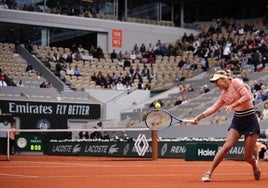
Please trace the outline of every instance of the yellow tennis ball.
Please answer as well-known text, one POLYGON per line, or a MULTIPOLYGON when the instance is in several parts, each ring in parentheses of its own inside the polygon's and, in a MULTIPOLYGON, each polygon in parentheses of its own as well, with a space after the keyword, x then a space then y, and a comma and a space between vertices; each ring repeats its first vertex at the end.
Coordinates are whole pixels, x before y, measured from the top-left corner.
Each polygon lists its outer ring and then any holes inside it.
POLYGON ((154 106, 155 109, 157 109, 161 108, 161 104, 160 103, 156 103, 154 106))

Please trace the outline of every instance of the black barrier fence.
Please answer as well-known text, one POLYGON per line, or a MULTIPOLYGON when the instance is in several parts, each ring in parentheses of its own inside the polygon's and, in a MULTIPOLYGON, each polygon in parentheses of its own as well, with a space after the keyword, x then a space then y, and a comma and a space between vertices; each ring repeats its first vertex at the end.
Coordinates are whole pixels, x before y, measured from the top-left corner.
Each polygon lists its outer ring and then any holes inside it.
MULTIPOLYGON (((152 158, 152 152, 151 141, 148 141, 149 146, 147 150, 143 156, 139 156, 137 151, 135 147, 135 140, 121 141, 109 141, 75 140, 56 140, 45 142, 40 141, 40 138, 32 137, 26 137, 27 141, 26 140, 26 144, 22 149, 21 144, 21 140, 16 140, 16 153, 31 152, 41 152, 46 155, 76 156, 96 156, 119 157, 129 157, 152 158)), ((202 157, 198 159, 196 148, 207 151, 210 146, 216 144, 219 149, 223 145, 224 141, 158 141, 158 158, 174 158, 185 159, 186 151, 188 145, 188 154, 187 160, 202 160, 202 157)), ((242 160, 244 155, 244 150, 243 141, 238 141, 234 147, 228 153, 225 158, 227 159, 242 160)), ((0 141, 0 154, 6 154, 6 139, 2 138, 0 141)), ((211 159, 214 157, 210 155, 211 159)))
MULTIPOLYGON (((67 155, 71 156, 75 155, 88 156, 98 156, 121 157, 139 157, 150 158, 152 155, 152 149, 150 140, 149 142, 149 147, 143 156, 139 156, 135 147, 135 141, 73 141, 52 141, 44 145, 44 154, 49 155, 67 155)), ((180 158, 184 159, 186 152, 186 144, 193 144, 198 143, 199 149, 203 147, 204 151, 208 150, 207 148, 212 146, 216 144, 219 149, 223 145, 223 141, 209 142, 205 142, 173 141, 158 141, 158 158, 180 158)), ((244 149, 243 142, 238 141, 226 156, 227 159, 235 159, 239 160, 243 159, 244 153, 244 149)), ((198 160, 198 156, 194 156, 198 152, 193 148, 189 148, 192 150, 187 152, 189 153, 193 152, 193 158, 187 160, 198 160)), ((215 152, 213 155, 217 154, 215 152)), ((202 156, 200 159, 202 160, 202 156)))

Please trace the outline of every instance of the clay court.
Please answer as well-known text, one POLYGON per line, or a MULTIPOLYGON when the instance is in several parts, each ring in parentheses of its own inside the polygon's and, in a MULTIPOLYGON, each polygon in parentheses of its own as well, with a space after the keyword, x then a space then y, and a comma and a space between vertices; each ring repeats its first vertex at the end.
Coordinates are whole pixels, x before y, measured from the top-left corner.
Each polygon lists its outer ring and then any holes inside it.
POLYGON ((251 167, 243 161, 225 160, 215 171, 212 182, 202 183, 200 179, 203 173, 207 170, 212 161, 186 161, 182 159, 159 159, 155 160, 147 159, 125 158, 106 158, 96 157, 68 156, 24 155, 11 156, 11 161, 5 160, 6 156, 1 156, 0 181, 1 188, 31 188, 33 187, 44 188, 121 188, 125 187, 130 188, 159 188, 186 187, 227 188, 235 187, 252 188, 265 188, 268 184, 268 161, 261 161, 260 166, 262 170, 262 175, 261 180, 255 181, 252 174, 251 167))

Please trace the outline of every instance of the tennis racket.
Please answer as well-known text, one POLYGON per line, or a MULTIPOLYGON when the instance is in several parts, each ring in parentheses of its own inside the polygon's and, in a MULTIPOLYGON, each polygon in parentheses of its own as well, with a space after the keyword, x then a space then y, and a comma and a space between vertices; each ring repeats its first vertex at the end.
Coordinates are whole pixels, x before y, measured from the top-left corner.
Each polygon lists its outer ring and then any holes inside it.
POLYGON ((168 111, 161 109, 154 109, 146 114, 145 119, 145 124, 149 129, 154 130, 162 130, 170 127, 173 125, 180 123, 190 123, 194 124, 194 122, 193 120, 179 119, 170 114, 168 111))

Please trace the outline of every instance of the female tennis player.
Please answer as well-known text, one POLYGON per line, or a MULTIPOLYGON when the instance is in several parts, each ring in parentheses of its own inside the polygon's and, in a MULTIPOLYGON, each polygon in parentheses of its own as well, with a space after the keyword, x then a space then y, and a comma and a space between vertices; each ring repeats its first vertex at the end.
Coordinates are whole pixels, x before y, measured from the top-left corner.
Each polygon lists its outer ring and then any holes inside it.
POLYGON ((213 76, 209 81, 212 82, 222 91, 216 102, 202 113, 197 116, 193 119, 196 125, 201 119, 205 118, 218 111, 222 107, 224 106, 224 110, 227 112, 234 110, 234 115, 231 124, 228 129, 226 140, 223 146, 217 153, 213 160, 212 165, 209 169, 204 175, 201 179, 203 182, 207 182, 211 181, 211 177, 215 169, 221 162, 229 151, 232 148, 242 135, 244 136, 244 157, 245 161, 249 163, 252 167, 253 173, 255 180, 259 180, 261 175, 261 171, 258 165, 258 162, 253 155, 256 142, 260 132, 259 124, 257 118, 255 114, 254 107, 252 101, 252 95, 249 86, 243 83, 242 79, 232 78, 230 72, 231 71, 220 70, 215 72, 213 76))

